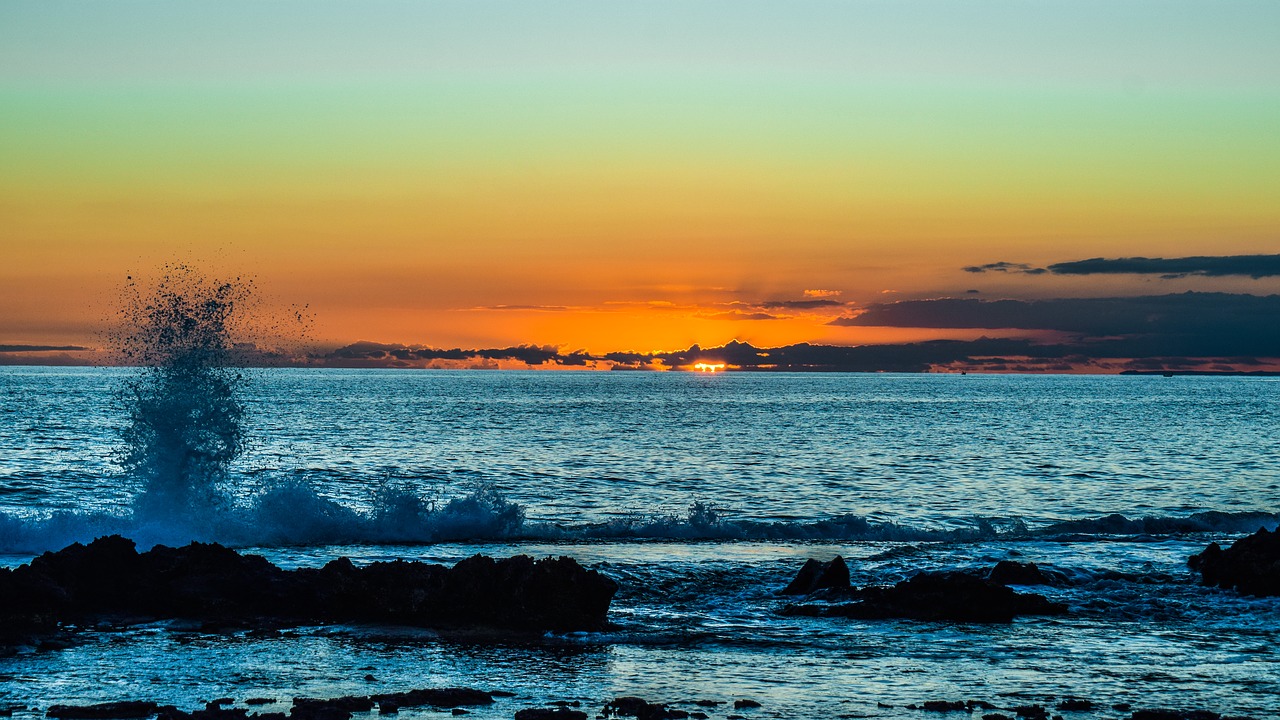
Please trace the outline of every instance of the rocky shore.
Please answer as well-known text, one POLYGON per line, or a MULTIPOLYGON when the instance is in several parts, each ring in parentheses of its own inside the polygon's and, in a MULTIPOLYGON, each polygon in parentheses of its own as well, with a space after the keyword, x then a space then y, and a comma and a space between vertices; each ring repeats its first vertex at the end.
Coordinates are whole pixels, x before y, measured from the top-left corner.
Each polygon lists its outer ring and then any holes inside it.
POLYGON ((194 543, 180 548, 160 546, 139 554, 133 541, 116 535, 44 554, 15 569, 0 569, 0 644, 14 644, 55 631, 65 623, 85 623, 105 618, 142 619, 190 619, 215 624, 368 622, 438 628, 491 628, 510 631, 587 631, 605 628, 610 603, 618 587, 613 580, 566 557, 535 560, 525 555, 499 559, 476 555, 449 567, 418 562, 377 562, 360 568, 344 557, 316 569, 283 570, 257 555, 241 554, 217 544, 194 543))
MULTIPOLYGON (((652 702, 636 696, 620 696, 604 702, 594 711, 580 700, 557 701, 534 707, 518 707, 527 704, 510 692, 464 688, 438 688, 360 696, 346 696, 330 698, 293 698, 287 711, 279 701, 269 698, 247 698, 237 705, 235 698, 220 698, 207 702, 203 708, 186 710, 154 702, 137 700, 77 706, 56 704, 45 711, 44 716, 56 720, 280 720, 350 720, 356 714, 398 715, 402 709, 417 708, 463 716, 484 708, 489 716, 511 717, 515 720, 574 720, 628 718, 639 720, 743 720, 779 714, 751 698, 686 700, 673 702, 652 702), (268 705, 270 710, 249 711, 268 705), (494 705, 504 700, 507 707, 494 705)), ((1235 716, 1202 709, 1135 708, 1125 703, 1109 704, 1076 697, 1046 698, 1042 703, 1001 704, 980 700, 927 700, 902 706, 901 710, 918 711, 921 717, 943 717, 955 713, 984 720, 1064 720, 1064 713, 1073 718, 1095 717, 1124 718, 1128 720, 1255 720, 1245 716, 1235 716)), ((876 703, 877 715, 898 709, 890 704, 876 703)), ((854 714, 841 717, 874 717, 870 714, 854 714)))

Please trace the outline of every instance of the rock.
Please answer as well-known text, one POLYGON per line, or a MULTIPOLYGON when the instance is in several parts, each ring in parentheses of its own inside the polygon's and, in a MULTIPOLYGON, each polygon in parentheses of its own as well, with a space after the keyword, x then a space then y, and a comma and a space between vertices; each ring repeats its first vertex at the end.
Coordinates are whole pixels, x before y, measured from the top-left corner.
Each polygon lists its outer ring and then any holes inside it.
POLYGON ((276 703, 277 700, 269 698, 248 698, 243 702, 247 705, 254 706, 272 704, 276 703))
POLYGON ((982 715, 982 720, 1015 720, 1009 716, 999 713, 991 713, 982 715))
POLYGON ((749 708, 758 708, 762 707, 761 703, 750 699, 742 699, 734 701, 734 709, 739 710, 749 708))
POLYGON ((62 720, 131 720, 137 718, 147 718, 157 713, 159 707, 157 703, 146 701, 121 701, 84 706, 62 705, 53 705, 46 711, 46 717, 55 718, 62 720))
POLYGON ((1063 711, 1091 711, 1093 708, 1093 703, 1087 700, 1072 698, 1065 698, 1057 704, 1056 709, 1063 711))
POLYGON ((1004 586, 960 572, 922 572, 891 587, 871 587, 856 591, 852 594, 856 601, 848 603, 788 605, 783 614, 876 619, 898 618, 936 621, 987 623, 1005 623, 1020 615, 1057 615, 1066 613, 1066 607, 1036 594, 1020 594, 1004 586))
POLYGON ((635 717, 639 720, 681 720, 690 716, 687 712, 668 708, 665 704, 655 703, 650 703, 640 698, 628 696, 617 698, 605 705, 601 713, 606 716, 625 717, 635 717))
POLYGON ((1222 717, 1215 712, 1200 710, 1143 709, 1134 711, 1131 716, 1131 720, 1218 720, 1222 717))
POLYGON ((44 553, 25 566, 0 572, 0 644, 12 644, 29 635, 53 632, 59 622, 84 622, 108 615, 199 620, 211 629, 242 628, 268 620, 294 622, 377 622, 438 628, 487 627, 523 631, 567 631, 600 629, 606 625, 608 607, 618 587, 614 581, 565 557, 536 560, 523 555, 499 560, 482 556, 469 557, 451 568, 418 562, 378 562, 359 569, 343 557, 320 568, 285 571, 257 555, 243 555, 217 544, 193 543, 179 549, 160 546, 139 554, 131 540, 111 535, 86 545, 77 543, 55 553, 44 553))
POLYGON ((937 712, 962 711, 967 711, 968 708, 964 702, 958 701, 946 701, 935 700, 924 702, 920 707, 920 709, 937 712))
POLYGON ((1280 531, 1269 531, 1263 528, 1252 535, 1239 539, 1224 551, 1218 543, 1212 543, 1202 552, 1189 558, 1188 565, 1194 570, 1200 571, 1203 585, 1237 590, 1245 594, 1259 596, 1280 596, 1280 531))
POLYGON ((1028 705, 1026 706, 1018 706, 1014 708, 1015 715, 1020 718, 1026 718, 1029 720, 1045 720, 1049 717, 1047 709, 1039 705, 1028 705))
POLYGON ((379 704, 380 707, 388 703, 398 708, 427 706, 443 708, 452 708, 462 706, 480 706, 493 704, 493 697, 489 692, 466 688, 444 688, 442 689, 422 689, 399 693, 383 694, 371 696, 370 700, 379 704))
POLYGON ((373 708, 374 702, 371 698, 363 696, 345 696, 336 698, 324 699, 294 698, 292 715, 304 714, 331 709, 352 713, 357 712, 368 712, 373 708))
POLYGON ((450 711, 453 716, 467 715, 471 712, 462 708, 454 708, 450 711))
POLYGON ((786 595, 807 595, 821 589, 842 589, 850 587, 850 577, 847 565, 841 556, 837 556, 830 561, 825 563, 812 559, 807 560, 793 580, 779 593, 786 595))
POLYGON ((1006 560, 1002 560, 995 565, 988 574, 987 579, 992 582, 1002 585, 1023 585, 1027 586, 1052 584, 1048 578, 1035 563, 1024 563, 1006 560))
POLYGON ((581 711, 560 707, 554 708, 530 708, 517 711, 514 716, 516 720, 587 720, 587 714, 581 711))

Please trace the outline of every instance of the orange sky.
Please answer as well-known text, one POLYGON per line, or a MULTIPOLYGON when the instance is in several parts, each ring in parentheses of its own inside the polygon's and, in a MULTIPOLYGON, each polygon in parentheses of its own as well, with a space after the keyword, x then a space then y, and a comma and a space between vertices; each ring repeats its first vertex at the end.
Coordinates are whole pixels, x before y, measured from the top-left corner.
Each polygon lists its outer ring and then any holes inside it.
POLYGON ((0 9, 0 343, 96 344, 94 333, 109 323, 126 274, 153 278, 165 263, 189 262, 216 276, 252 275, 269 305, 309 304, 317 340, 336 346, 361 339, 447 347, 546 344, 594 351, 667 349, 739 339, 757 344, 890 342, 974 333, 829 327, 826 322, 868 303, 981 292, 983 298, 1127 295, 1207 289, 1264 294, 1280 290, 1272 278, 1039 277, 964 273, 963 266, 1000 261, 1046 264, 1092 257, 1220 255, 1280 252, 1280 73, 1270 9, 1197 7, 1160 24, 1108 3, 997 9, 979 3, 967 14, 941 2, 934 27, 878 3, 814 4, 813 13, 778 13, 764 5, 665 8, 671 32, 635 33, 637 6, 589 12, 572 3, 556 4, 530 29, 452 6, 426 4, 365 11, 334 3, 300 25, 278 7, 219 20, 220 35, 197 35, 199 8, 174 9, 138 22, 139 5, 67 18, 33 3, 0 9), (837 290, 844 307, 762 310, 761 302, 802 300, 813 289, 837 290))

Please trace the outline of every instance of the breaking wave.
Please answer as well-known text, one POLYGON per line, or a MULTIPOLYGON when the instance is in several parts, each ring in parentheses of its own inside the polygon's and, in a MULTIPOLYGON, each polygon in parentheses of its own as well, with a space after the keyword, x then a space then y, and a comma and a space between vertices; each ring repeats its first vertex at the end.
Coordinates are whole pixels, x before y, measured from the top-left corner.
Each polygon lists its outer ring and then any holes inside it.
POLYGON ((1030 526, 1020 519, 958 519, 936 526, 879 520, 853 515, 799 522, 773 522, 725 519, 703 503, 695 503, 686 515, 633 516, 596 523, 561 523, 527 519, 525 509, 493 488, 481 487, 443 502, 428 502, 410 491, 385 492, 371 508, 361 511, 320 495, 307 484, 299 482, 274 486, 241 505, 223 507, 194 523, 190 518, 60 512, 36 519, 0 515, 0 553, 36 553, 114 533, 128 535, 141 546, 182 544, 194 540, 244 546, 420 544, 446 542, 540 541, 562 542, 695 541, 837 542, 841 541, 974 543, 987 541, 1086 540, 1108 537, 1140 538, 1191 535, 1237 535, 1280 526, 1280 514, 1256 512, 1202 512, 1183 517, 1151 516, 1131 518, 1118 514, 1030 526))
POLYGON ((621 516, 602 522, 564 523, 526 517, 526 509, 486 484, 460 488, 454 498, 427 500, 408 485, 379 486, 363 510, 324 496, 304 479, 281 480, 247 496, 230 471, 247 446, 245 391, 255 380, 245 368, 245 353, 259 351, 252 339, 253 282, 209 280, 186 265, 168 267, 158 284, 144 293, 135 284, 122 312, 126 322, 115 343, 121 360, 138 368, 121 386, 118 396, 127 418, 116 455, 122 481, 136 488, 130 508, 121 514, 58 512, 39 517, 0 516, 0 553, 41 552, 110 533, 126 534, 142 546, 212 540, 239 547, 326 544, 391 544, 497 540, 606 541, 650 540, 964 542, 1060 537, 1168 535, 1194 533, 1235 534, 1278 525, 1280 514, 1254 512, 1204 512, 1184 517, 1130 517, 1118 514, 1089 519, 1029 522, 1020 518, 952 518, 928 524, 846 515, 797 521, 764 521, 734 517, 709 503, 695 502, 685 512, 621 516))

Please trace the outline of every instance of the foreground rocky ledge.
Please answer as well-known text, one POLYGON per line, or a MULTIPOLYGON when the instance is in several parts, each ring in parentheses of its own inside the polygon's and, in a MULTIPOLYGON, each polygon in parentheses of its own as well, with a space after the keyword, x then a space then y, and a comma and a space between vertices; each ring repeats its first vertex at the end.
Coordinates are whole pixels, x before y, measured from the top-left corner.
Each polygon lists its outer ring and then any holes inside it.
POLYGON ((78 623, 108 616, 157 619, 185 619, 243 624, 261 620, 292 622, 371 622, 438 628, 481 627, 521 631, 574 631, 602 629, 617 585, 613 580, 566 557, 535 560, 523 555, 497 560, 477 554, 451 567, 408 561, 377 562, 361 568, 342 557, 318 569, 283 570, 257 555, 241 554, 217 544, 193 543, 180 549, 160 546, 139 554, 132 539, 110 536, 45 554, 16 569, 0 569, 0 642, 13 642, 15 637, 52 631, 61 623, 78 623))
MULTIPOLYGON (((443 688, 360 696, 347 696, 324 699, 294 698, 286 715, 283 708, 251 713, 247 707, 226 707, 235 704, 234 698, 214 699, 203 708, 189 711, 148 701, 127 701, 80 706, 54 705, 44 715, 55 720, 281 720, 350 720, 354 713, 371 713, 376 706, 379 715, 397 715, 402 708, 428 708, 438 711, 450 711, 454 716, 471 714, 470 709, 492 705, 499 698, 515 699, 514 693, 463 688, 443 688)), ((650 702, 635 696, 623 696, 608 701, 593 717, 601 719, 632 718, 639 720, 706 720, 725 712, 725 720, 747 720, 760 717, 761 702, 743 698, 731 701, 704 699, 668 703, 650 702)), ((903 706, 903 710, 922 711, 922 716, 957 713, 984 720, 1062 720, 1061 711, 1093 717, 1096 710, 1111 718, 1122 717, 1106 711, 1101 703, 1075 697, 1066 697, 1049 704, 1026 703, 1004 707, 982 700, 930 700, 903 706)), ((1128 720, 1254 720, 1245 716, 1229 716, 1206 710, 1133 709, 1128 703, 1111 704, 1110 711, 1128 713, 1128 720)), ((514 720, 587 720, 589 715, 581 700, 552 702, 540 707, 528 707, 514 710, 514 720)), ((246 706, 278 706, 274 698, 250 698, 243 701, 246 706)), ((894 705, 876 703, 878 710, 894 709, 894 705)), ((840 717, 872 717, 868 714, 852 713, 840 717)), ((769 716, 778 717, 778 712, 770 711, 769 716)), ((509 706, 501 714, 512 712, 509 706)))
POLYGON ((1202 552, 1189 558, 1188 563, 1191 568, 1200 572, 1204 585, 1237 590, 1241 593, 1258 596, 1280 596, 1280 530, 1270 532, 1264 528, 1251 535, 1240 539, 1224 550, 1218 543, 1212 543, 1202 552))

